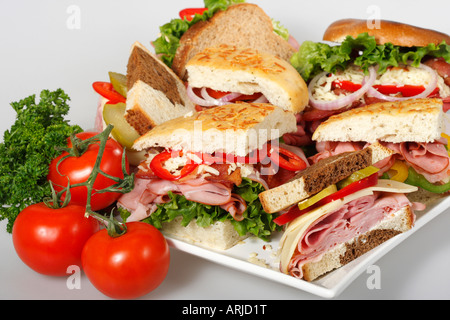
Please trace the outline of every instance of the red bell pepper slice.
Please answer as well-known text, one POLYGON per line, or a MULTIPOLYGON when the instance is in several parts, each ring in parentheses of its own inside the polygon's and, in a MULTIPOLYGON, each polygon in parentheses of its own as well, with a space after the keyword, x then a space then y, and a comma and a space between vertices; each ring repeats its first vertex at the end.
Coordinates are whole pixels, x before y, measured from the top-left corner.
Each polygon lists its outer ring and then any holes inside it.
POLYGON ((304 160, 294 153, 278 146, 268 146, 268 155, 272 162, 280 167, 290 171, 299 171, 304 169, 308 166, 304 160), (286 155, 287 159, 284 158, 286 155))
POLYGON ((196 14, 202 14, 208 9, 206 8, 188 8, 181 10, 179 13, 179 15, 181 19, 186 19, 187 21, 191 21, 195 15, 196 14))
POLYGON ((298 205, 294 205, 289 211, 273 220, 278 225, 283 225, 292 221, 298 217, 324 205, 336 200, 344 198, 346 196, 366 188, 371 187, 376 185, 378 181, 378 172, 360 180, 354 182, 332 194, 320 200, 314 204, 302 210, 299 209, 298 205))
POLYGON ((168 170, 163 167, 163 164, 168 160, 173 157, 182 156, 182 152, 176 152, 164 151, 155 156, 150 163, 150 168, 156 176, 162 179, 173 181, 178 180, 184 177, 190 173, 198 167, 198 163, 193 163, 189 161, 181 170, 179 175, 174 175, 168 170))
POLYGON ((105 82, 97 81, 99 82, 94 82, 92 85, 94 90, 103 97, 109 100, 108 103, 113 104, 115 104, 121 102, 125 103, 126 102, 126 98, 124 97, 115 90, 114 91, 113 85, 109 82, 105 82))
MULTIPOLYGON (((387 95, 401 93, 403 97, 409 97, 417 95, 421 93, 425 90, 425 86, 415 85, 403 85, 399 86, 395 85, 374 85, 373 87, 381 93, 387 95)), ((333 87, 340 88, 347 91, 352 92, 359 90, 363 86, 360 84, 356 84, 350 81, 346 80, 333 81, 333 87)), ((437 87, 429 94, 432 95, 439 93, 439 88, 437 87)))

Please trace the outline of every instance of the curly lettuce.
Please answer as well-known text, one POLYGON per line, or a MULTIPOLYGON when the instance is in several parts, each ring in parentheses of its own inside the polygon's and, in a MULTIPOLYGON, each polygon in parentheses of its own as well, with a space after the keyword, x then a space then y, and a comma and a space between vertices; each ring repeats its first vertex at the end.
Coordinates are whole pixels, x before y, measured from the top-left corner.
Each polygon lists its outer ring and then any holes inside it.
POLYGON ((430 44, 425 47, 404 47, 396 46, 391 43, 387 43, 382 45, 377 45, 375 38, 367 33, 363 33, 354 38, 348 35, 340 45, 333 46, 323 43, 318 43, 310 41, 303 42, 298 51, 291 58, 291 63, 306 81, 308 81, 319 73, 324 71, 333 73, 339 70, 343 70, 351 63, 361 67, 364 72, 368 72, 368 67, 377 65, 379 74, 383 73, 391 66, 395 67, 402 63, 410 62, 416 68, 425 56, 442 57, 448 62, 450 62, 450 45, 446 44, 444 40, 441 44, 430 44))
MULTIPOLYGON (((259 192, 264 191, 264 187, 259 183, 243 177, 242 183, 234 188, 233 192, 241 196, 247 203, 247 207, 242 221, 237 221, 225 210, 217 206, 207 205, 187 200, 184 196, 169 192, 170 201, 164 204, 158 205, 158 209, 147 218, 141 221, 151 224, 160 230, 164 222, 170 222, 180 216, 182 217, 181 226, 187 226, 193 219, 201 227, 207 227, 218 221, 222 222, 226 220, 230 221, 239 235, 243 236, 249 233, 263 240, 267 241, 272 233, 280 228, 273 221, 275 216, 264 211, 258 197, 259 192)), ((125 222, 130 213, 124 210, 119 210, 121 217, 125 222)))

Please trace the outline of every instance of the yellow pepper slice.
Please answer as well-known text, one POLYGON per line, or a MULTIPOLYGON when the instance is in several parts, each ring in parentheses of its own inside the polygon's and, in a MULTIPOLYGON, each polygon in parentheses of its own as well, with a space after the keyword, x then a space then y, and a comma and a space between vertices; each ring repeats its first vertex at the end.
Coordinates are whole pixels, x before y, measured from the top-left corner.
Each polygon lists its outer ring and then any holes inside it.
POLYGON ((402 161, 398 160, 396 160, 392 167, 389 169, 388 174, 389 175, 391 180, 399 181, 400 182, 404 182, 408 177, 408 168, 406 164, 402 161))
POLYGON ((356 181, 361 180, 379 171, 379 168, 377 168, 373 166, 369 166, 353 173, 347 178, 340 181, 339 181, 337 185, 338 189, 341 189, 350 184, 356 181))
POLYGON ((447 139, 447 144, 446 146, 449 157, 450 155, 450 149, 448 149, 448 143, 450 143, 450 137, 449 135, 445 133, 441 133, 441 136, 446 139, 447 139))
POLYGON ((320 191, 320 192, 305 200, 304 200, 298 204, 299 209, 302 210, 316 203, 322 199, 337 191, 337 185, 333 184, 320 191))

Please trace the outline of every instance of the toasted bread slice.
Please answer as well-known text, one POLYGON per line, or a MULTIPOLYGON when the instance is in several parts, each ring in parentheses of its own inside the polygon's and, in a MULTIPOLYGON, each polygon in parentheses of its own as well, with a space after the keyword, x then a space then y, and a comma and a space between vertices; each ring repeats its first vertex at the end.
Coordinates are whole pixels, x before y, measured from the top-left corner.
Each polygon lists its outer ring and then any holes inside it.
POLYGON ((224 44, 214 47, 210 47, 196 54, 186 65, 189 85, 195 88, 200 88, 204 87, 223 92, 235 92, 250 95, 257 93, 262 93, 270 103, 292 112, 297 113, 303 111, 309 100, 308 89, 304 80, 290 63, 274 55, 249 48, 244 48, 224 44))
POLYGON ((231 105, 220 106, 168 121, 156 127, 135 141, 133 148, 138 151, 152 147, 162 147, 173 150, 181 150, 207 153, 222 152, 239 156, 245 156, 251 151, 262 148, 267 141, 278 138, 289 132, 296 132, 296 120, 294 114, 270 104, 262 104, 236 103, 231 105))
POLYGON ((445 126, 444 122, 443 105, 442 100, 438 99, 412 99, 408 100, 391 102, 382 102, 353 109, 331 117, 319 125, 311 138, 316 141, 360 141, 372 143, 378 141, 391 142, 395 143, 408 141, 421 142, 432 142, 440 138, 445 126))
POLYGON ((260 201, 265 211, 269 213, 274 213, 285 209, 317 193, 328 186, 336 183, 348 177, 354 172, 369 166, 393 154, 393 151, 386 148, 379 143, 375 143, 361 150, 352 152, 348 152, 337 155, 321 160, 313 165, 300 172, 292 179, 288 182, 280 186, 265 191, 259 194, 260 201))
POLYGON ((178 117, 195 110, 195 106, 190 100, 187 95, 186 89, 183 83, 170 68, 169 68, 139 42, 135 42, 132 47, 127 68, 127 82, 128 90, 125 117, 128 123, 135 128, 140 135, 144 134, 155 126, 171 119, 178 117))
POLYGON ((275 55, 285 60, 289 60, 295 50, 289 43, 273 31, 273 25, 269 16, 257 5, 248 3, 241 3, 230 6, 227 10, 217 12, 212 18, 207 21, 202 21, 195 24, 184 33, 180 40, 180 44, 173 61, 172 68, 179 77, 184 80, 186 79, 186 72, 185 65, 194 55, 208 47, 215 46, 222 44, 234 45, 240 47, 252 48, 275 55))

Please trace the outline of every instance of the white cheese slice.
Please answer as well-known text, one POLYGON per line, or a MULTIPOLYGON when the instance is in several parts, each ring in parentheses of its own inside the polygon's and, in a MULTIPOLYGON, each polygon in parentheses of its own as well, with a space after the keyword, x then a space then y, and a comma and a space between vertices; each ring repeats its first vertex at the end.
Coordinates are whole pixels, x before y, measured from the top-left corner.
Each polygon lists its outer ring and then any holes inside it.
POLYGON ((313 210, 308 213, 301 216, 290 222, 283 235, 279 245, 281 249, 280 258, 280 268, 283 273, 287 273, 290 260, 302 236, 312 223, 326 214, 337 210, 345 204, 363 196, 372 195, 374 191, 378 191, 396 193, 408 193, 417 191, 418 187, 411 186, 404 183, 392 180, 380 179, 376 186, 371 187, 364 189, 358 191, 341 199, 329 203, 313 210))

